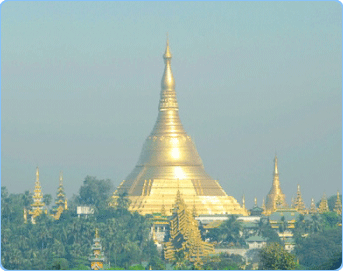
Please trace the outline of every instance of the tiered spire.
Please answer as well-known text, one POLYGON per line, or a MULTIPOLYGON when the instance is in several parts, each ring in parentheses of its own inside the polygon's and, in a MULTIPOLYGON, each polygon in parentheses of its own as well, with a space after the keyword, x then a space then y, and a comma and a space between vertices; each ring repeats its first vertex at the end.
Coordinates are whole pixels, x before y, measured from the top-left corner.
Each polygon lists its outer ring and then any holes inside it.
POLYGON ((339 215, 343 214, 342 213, 342 203, 340 199, 340 195, 338 190, 337 192, 337 196, 335 204, 333 211, 337 213, 339 215))
POLYGON ((309 212, 310 214, 314 214, 317 213, 317 209, 315 203, 314 198, 311 199, 311 204, 309 212))
POLYGON ((91 269, 94 270, 102 270, 103 268, 103 263, 105 259, 104 254, 102 251, 102 247, 100 241, 99 233, 97 227, 95 230, 95 238, 93 239, 94 243, 92 247, 92 252, 93 252, 88 259, 91 263, 91 269))
POLYGON ((57 198, 55 202, 55 203, 57 207, 55 211, 56 211, 54 218, 58 220, 60 216, 64 210, 67 210, 67 199, 65 195, 63 184, 63 174, 61 170, 59 178, 59 186, 57 192, 57 198))
POLYGON ((34 191, 33 198, 33 202, 31 205, 31 209, 29 212, 29 213, 31 216, 32 223, 35 223, 35 218, 41 214, 43 213, 43 209, 45 205, 46 204, 42 201, 43 197, 43 194, 41 190, 41 187, 39 179, 39 169, 37 166, 36 171, 36 178, 34 191))
POLYGON ((284 208, 288 207, 287 203, 285 198, 286 198, 281 189, 280 185, 278 167, 278 160, 276 155, 275 154, 274 165, 274 176, 272 186, 270 191, 267 196, 266 207, 266 211, 265 209, 266 214, 269 214, 275 211, 280 208, 284 208))
POLYGON ((297 190, 297 194, 296 198, 294 202, 294 206, 293 206, 298 212, 303 214, 306 213, 306 208, 301 195, 300 189, 300 185, 298 183, 297 190))
POLYGON ((324 193, 319 205, 318 210, 319 213, 329 212, 328 202, 327 201, 326 194, 324 193))
MULTIPOLYGON (((170 221, 170 237, 169 241, 165 243, 164 248, 164 256, 166 260, 170 261, 175 260, 175 253, 177 252, 184 251, 185 259, 192 262, 199 267, 202 265, 201 259, 206 256, 210 254, 214 253, 214 248, 212 244, 205 242, 201 239, 201 236, 197 221, 194 218, 191 212, 187 208, 186 204, 178 204, 178 208, 175 208, 173 211, 172 217, 170 221)), ((184 203, 182 197, 179 202, 184 203)))

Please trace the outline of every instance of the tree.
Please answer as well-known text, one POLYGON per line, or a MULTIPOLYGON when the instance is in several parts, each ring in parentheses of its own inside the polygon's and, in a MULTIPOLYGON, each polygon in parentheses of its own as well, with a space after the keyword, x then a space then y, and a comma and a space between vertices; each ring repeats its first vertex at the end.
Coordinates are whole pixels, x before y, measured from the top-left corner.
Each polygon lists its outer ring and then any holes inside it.
POLYGON ((98 210, 102 208, 106 208, 107 204, 107 202, 113 191, 113 187, 112 183, 109 179, 103 180, 99 180, 95 177, 87 176, 84 181, 82 186, 80 187, 79 194, 79 202, 80 204, 89 205, 95 206, 98 210))
POLYGON ((211 242, 217 242, 218 244, 239 246, 245 244, 244 240, 241 236, 242 229, 242 225, 241 222, 237 221, 237 220, 236 216, 231 216, 228 220, 224 221, 219 227, 212 229, 210 229, 208 233, 205 236, 205 238, 209 238, 211 242))
POLYGON ((260 258, 259 269, 266 270, 294 270, 296 266, 295 257, 295 256, 289 253, 285 250, 283 246, 278 243, 272 243, 262 248, 260 252, 260 258))
MULTIPOLYGON (((330 196, 328 199, 328 203, 329 209, 331 211, 333 211, 333 209, 334 209, 337 198, 337 195, 332 195, 334 196, 330 196)), ((341 201, 342 203, 342 195, 339 195, 341 201)))
POLYGON ((331 259, 335 253, 341 252, 342 242, 342 233, 340 227, 336 227, 336 228, 325 230, 321 232, 313 234, 309 234, 306 238, 296 238, 296 243, 295 252, 299 260, 299 263, 303 265, 307 268, 311 269, 331 259))
POLYGON ((43 197, 43 201, 48 208, 49 208, 50 205, 52 201, 52 195, 50 194, 44 194, 43 197))

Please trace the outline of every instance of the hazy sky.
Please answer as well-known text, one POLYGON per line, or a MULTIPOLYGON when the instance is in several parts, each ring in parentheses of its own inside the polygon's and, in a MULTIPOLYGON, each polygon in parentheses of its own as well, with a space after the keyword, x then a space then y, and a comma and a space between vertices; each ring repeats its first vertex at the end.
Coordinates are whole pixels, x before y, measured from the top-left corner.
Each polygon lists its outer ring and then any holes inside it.
POLYGON ((297 184, 300 184, 305 203, 308 207, 312 196, 317 202, 325 192, 329 197, 342 189, 342 5, 338 2, 295 2, 109 2, 46 2, 14 1, 1 4, 1 185, 6 186, 12 194, 34 189, 35 169, 39 165, 43 193, 56 194, 60 169, 64 171, 64 184, 68 197, 77 192, 86 175, 111 179, 116 187, 129 174, 136 164, 144 141, 151 131, 157 118, 161 78, 164 66, 162 57, 168 31, 172 55, 172 67, 175 79, 181 118, 185 129, 194 141, 208 173, 220 183, 226 192, 240 201, 244 192, 249 209, 253 204, 253 198, 257 197, 259 205, 270 190, 273 177, 273 160, 276 151, 278 156, 281 187, 289 204, 296 194, 297 184))

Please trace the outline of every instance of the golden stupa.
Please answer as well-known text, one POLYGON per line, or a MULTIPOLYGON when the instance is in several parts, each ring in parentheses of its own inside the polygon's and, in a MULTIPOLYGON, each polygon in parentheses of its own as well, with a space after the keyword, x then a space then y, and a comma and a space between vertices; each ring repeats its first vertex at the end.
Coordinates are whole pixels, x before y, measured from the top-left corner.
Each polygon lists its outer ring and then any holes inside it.
POLYGON ((196 208, 198 214, 240 214, 247 215, 247 211, 240 206, 236 199, 226 194, 219 184, 217 180, 212 179, 205 171, 202 161, 190 136, 186 132, 183 127, 179 117, 179 109, 175 89, 175 82, 171 68, 171 59, 172 57, 169 46, 168 39, 165 52, 163 56, 165 64, 164 74, 162 78, 160 98, 157 121, 151 133, 146 140, 135 168, 120 185, 114 195, 114 197, 122 193, 126 192, 131 201, 130 210, 137 211, 142 214, 147 214, 160 213, 162 209, 166 211, 166 215, 171 215, 171 210, 179 187, 184 200, 186 204, 191 206, 195 204, 196 208))
POLYGON ((267 196, 266 203, 266 209, 264 213, 269 214, 276 211, 278 209, 283 208, 287 208, 288 206, 286 200, 285 194, 283 194, 283 193, 280 186, 279 176, 278 167, 278 163, 277 156, 275 156, 274 163, 274 176, 272 186, 267 196))

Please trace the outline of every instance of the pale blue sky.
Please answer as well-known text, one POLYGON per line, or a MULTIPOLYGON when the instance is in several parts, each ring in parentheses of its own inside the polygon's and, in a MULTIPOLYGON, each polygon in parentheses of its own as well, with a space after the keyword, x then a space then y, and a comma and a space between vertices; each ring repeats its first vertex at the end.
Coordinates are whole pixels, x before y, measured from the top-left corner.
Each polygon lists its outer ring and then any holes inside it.
POLYGON ((128 175, 137 162, 144 140, 149 134, 156 120, 161 78, 164 66, 162 56, 168 31, 173 56, 172 65, 183 125, 195 142, 208 173, 218 180, 227 193, 240 201, 244 192, 248 208, 252 206, 254 196, 260 203, 271 187, 274 153, 278 154, 281 186, 289 204, 299 182, 307 207, 312 197, 319 201, 324 191, 330 195, 342 190, 342 9, 340 2, 296 2, 109 2, 32 2, 8 1, 1 5, 1 181, 12 192, 32 191, 34 186, 35 167, 39 165, 43 193, 56 194, 59 170, 63 170, 66 190, 68 197, 77 192, 86 175, 112 179, 115 187, 128 175))

